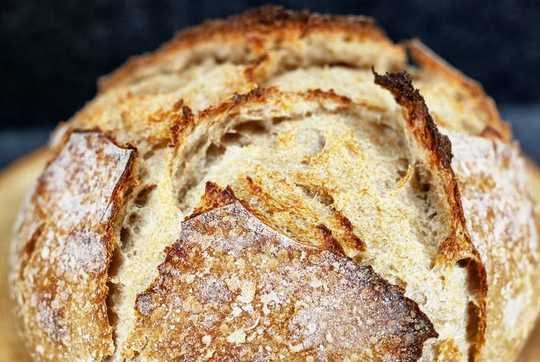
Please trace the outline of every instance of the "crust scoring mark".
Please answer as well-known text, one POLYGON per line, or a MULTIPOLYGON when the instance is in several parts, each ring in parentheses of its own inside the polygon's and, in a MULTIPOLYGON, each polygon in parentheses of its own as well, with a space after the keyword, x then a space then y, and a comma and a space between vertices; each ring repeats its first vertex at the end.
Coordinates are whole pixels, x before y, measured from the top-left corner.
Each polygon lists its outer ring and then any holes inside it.
MULTIPOLYGON (((451 247, 457 247, 459 246, 454 243, 453 243, 449 242, 451 243, 444 244, 448 246, 447 253, 448 255, 457 253, 454 251, 453 251, 451 247)), ((271 17, 267 17, 269 18, 265 21, 268 23, 268 26, 272 25, 272 23, 277 21, 280 19, 272 19, 271 17)), ((30 254, 31 254, 33 248, 29 248, 30 254)), ((144 66, 146 64, 143 62, 140 63, 144 66)), ((37 249, 40 250, 40 246, 38 246, 37 249)), ((264 21, 262 21, 261 24, 264 24, 264 21)), ((201 32, 201 36, 203 33, 205 32, 201 32)), ((195 40, 195 38, 194 38, 190 40, 195 40)), ((481 269, 481 266, 479 266, 479 269, 481 269)), ((452 241, 451 238, 450 241, 452 241)))
POLYGON ((304 360, 309 356, 317 358, 342 358, 346 356, 385 358, 402 361, 414 361, 421 356, 424 340, 438 336, 430 321, 413 301, 403 296, 403 290, 390 284, 380 277, 368 266, 359 266, 343 255, 299 244, 276 232, 256 218, 234 195, 230 189, 223 190, 210 183, 198 212, 184 222, 179 240, 168 249, 165 261, 159 267, 159 276, 149 288, 138 296, 135 305, 138 316, 137 324, 127 343, 132 353, 151 358, 194 358, 202 355, 216 360, 241 359, 250 356, 273 360, 282 355, 290 360, 304 360))
POLYGON ((405 118, 411 128, 417 137, 424 140, 429 149, 435 157, 438 157, 445 168, 450 169, 452 158, 451 144, 448 138, 439 132, 428 110, 424 100, 419 91, 413 87, 410 76, 405 71, 397 73, 387 73, 384 77, 374 72, 375 79, 375 83, 389 90, 394 96, 398 104, 402 105, 407 113, 405 118))
MULTIPOLYGON (((302 11, 295 11, 287 10, 282 7, 269 5, 247 11, 241 14, 224 19, 219 19, 208 21, 200 25, 180 31, 172 40, 166 43, 154 53, 132 57, 121 67, 110 74, 99 79, 98 84, 99 92, 104 92, 117 86, 134 82, 147 75, 138 74, 142 67, 150 67, 184 50, 197 47, 206 43, 219 42, 226 44, 241 37, 243 43, 248 45, 241 60, 234 57, 228 61, 251 64, 256 67, 258 62, 274 46, 273 42, 279 46, 285 37, 305 38, 312 33, 321 32, 343 32, 346 39, 357 38, 374 40, 387 46, 391 45, 383 30, 378 27, 373 19, 365 16, 335 16, 312 13, 306 10, 302 11)), ((216 55, 216 61, 224 61, 223 56, 216 55)), ((251 72, 248 67, 247 75, 249 80, 251 72)))
POLYGON ((42 232, 36 234, 29 240, 20 239, 22 243, 33 242, 33 253, 19 256, 19 271, 16 294, 21 302, 20 306, 33 356, 39 359, 73 359, 82 357, 100 360, 113 352, 112 330, 109 324, 106 306, 108 269, 113 249, 112 225, 122 201, 130 175, 135 150, 118 147, 108 137, 97 131, 76 131, 66 137, 65 142, 58 150, 55 158, 49 162, 39 179, 27 209, 29 213, 25 218, 18 233, 22 236, 27 235, 27 230, 34 230, 36 225, 41 225, 42 232), (72 355, 73 351, 78 351, 84 355, 72 355))
POLYGON ((453 132, 448 132, 457 156, 453 163, 463 197, 463 205, 472 239, 479 251, 488 272, 491 287, 488 291, 487 311, 490 322, 487 327, 487 338, 493 343, 491 348, 485 350, 482 357, 487 360, 500 357, 506 360, 515 353, 518 347, 515 341, 523 330, 530 322, 522 311, 531 307, 535 302, 532 296, 533 285, 537 282, 532 266, 538 262, 537 230, 534 221, 534 205, 528 195, 528 182, 524 163, 517 146, 504 143, 499 140, 468 136, 453 132), (515 346, 509 349, 505 347, 506 355, 501 355, 499 347, 492 347, 496 344, 515 346), (505 325, 504 329, 491 327, 505 325))
POLYGON ((469 318, 477 322, 477 329, 471 338, 471 344, 469 355, 472 360, 478 356, 485 341, 486 327, 486 311, 487 281, 486 270, 479 253, 472 241, 467 229, 460 192, 452 166, 452 154, 451 143, 448 137, 440 133, 430 114, 426 104, 420 92, 414 88, 411 78, 406 71, 381 75, 372 70, 375 78, 375 83, 389 90, 393 95, 396 101, 402 108, 407 126, 412 132, 416 139, 427 152, 427 162, 434 170, 443 184, 452 218, 452 229, 450 235, 440 244, 438 254, 434 261, 434 266, 460 262, 464 260, 468 260, 469 279, 474 281, 479 287, 470 291, 475 298, 474 302, 478 308, 474 308, 475 315, 469 314, 469 318))

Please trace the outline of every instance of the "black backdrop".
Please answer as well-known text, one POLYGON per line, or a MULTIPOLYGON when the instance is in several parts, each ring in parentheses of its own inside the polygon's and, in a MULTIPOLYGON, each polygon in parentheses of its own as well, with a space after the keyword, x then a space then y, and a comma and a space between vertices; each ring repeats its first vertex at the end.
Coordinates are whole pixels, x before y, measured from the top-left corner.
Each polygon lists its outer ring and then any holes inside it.
MULTIPOLYGON (((88 1, 38 1, 2 0, 0 30, 0 106, 1 130, 31 127, 49 127, 72 114, 95 94, 95 78, 114 69, 130 55, 154 49, 173 34, 175 30, 198 23, 207 18, 221 17, 239 12, 250 7, 262 5, 266 1, 192 1, 160 1, 152 0, 112 1, 108 0, 88 1)), ((413 0, 409 1, 360 0, 339 1, 274 1, 290 8, 308 8, 322 12, 362 14, 375 17, 395 41, 417 36, 453 64, 469 75, 481 81, 489 93, 500 103, 528 103, 540 101, 540 2, 534 1, 413 0)))

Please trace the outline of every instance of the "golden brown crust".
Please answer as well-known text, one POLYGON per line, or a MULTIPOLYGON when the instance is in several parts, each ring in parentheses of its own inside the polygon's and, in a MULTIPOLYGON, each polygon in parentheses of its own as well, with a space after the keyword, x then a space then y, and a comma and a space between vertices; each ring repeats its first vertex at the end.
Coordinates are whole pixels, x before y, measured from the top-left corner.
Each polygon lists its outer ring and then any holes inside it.
POLYGON ((452 156, 450 140, 439 132, 419 91, 413 87, 410 76, 405 71, 397 73, 388 73, 382 76, 373 71, 375 78, 375 83, 387 89, 394 95, 396 102, 403 107, 405 113, 405 119, 418 140, 422 142, 427 148, 433 157, 432 162, 439 163, 445 169, 450 169, 452 156))
POLYGON ((38 181, 18 231, 17 252, 19 257, 13 277, 15 281, 14 289, 25 324, 26 337, 33 358, 46 360, 67 359, 101 359, 113 353, 112 329, 109 324, 106 301, 108 290, 108 268, 114 247, 112 232, 115 216, 122 204, 130 176, 135 150, 119 148, 103 135, 96 132, 75 132, 67 136, 63 146, 48 164, 38 181))
POLYGON ((130 340, 132 351, 142 358, 189 359, 204 356, 210 360, 239 360, 250 358, 304 360, 308 357, 333 360, 352 357, 414 361, 420 357, 424 340, 438 336, 430 321, 412 300, 405 298, 401 289, 391 285, 374 273, 371 267, 359 266, 342 255, 302 245, 275 232, 259 220, 235 198, 231 190, 218 192, 217 186, 210 184, 204 197, 202 209, 206 211, 183 222, 180 239, 167 250, 167 258, 159 267, 159 276, 148 289, 136 298, 137 326, 130 340))
POLYGON ((443 256, 453 262, 473 256, 477 259, 477 253, 469 240, 458 240, 455 234, 465 229, 465 224, 459 191, 451 165, 452 159, 451 144, 447 136, 441 134, 431 116, 423 98, 418 90, 413 87, 411 79, 406 71, 397 73, 388 73, 382 76, 374 72, 375 78, 375 83, 387 89, 394 95, 396 102, 403 107, 404 116, 409 128, 413 133, 417 141, 426 148, 428 156, 428 161, 443 176, 449 204, 453 214, 453 229, 447 243, 443 244, 441 252, 443 256), (465 243, 458 244, 462 241, 465 243))
MULTIPOLYGON (((28 299, 18 302, 30 312, 25 315, 30 331, 28 335, 35 357, 42 349, 52 359, 78 359, 92 347, 99 354, 98 359, 112 353, 111 327, 106 319, 105 297, 108 264, 110 260, 112 240, 109 225, 124 202, 114 196, 124 193, 132 167, 151 172, 154 151, 166 149, 166 143, 171 141, 175 154, 171 156, 174 170, 177 163, 189 163, 191 153, 205 142, 220 142, 220 130, 229 127, 229 119, 251 120, 250 116, 280 120, 302 118, 322 111, 329 113, 342 112, 360 117, 372 112, 381 118, 397 118, 405 133, 409 154, 400 155, 416 159, 439 179, 432 183, 438 195, 446 200, 451 227, 445 242, 439 243, 448 230, 428 241, 436 243, 437 247, 429 250, 428 263, 433 258, 433 272, 424 270, 419 274, 423 276, 444 275, 439 268, 455 272, 458 263, 469 271, 469 291, 472 296, 468 318, 469 334, 467 340, 460 340, 463 330, 439 331, 443 340, 429 346, 428 354, 432 352, 441 359, 459 358, 470 344, 470 359, 476 359, 483 344, 487 320, 500 324, 504 316, 501 312, 495 319, 486 314, 486 273, 477 244, 471 243, 472 230, 467 228, 462 202, 467 202, 453 172, 452 152, 448 138, 440 133, 434 121, 449 128, 443 131, 457 130, 468 136, 477 135, 484 139, 510 141, 511 135, 505 124, 501 121, 493 104, 478 84, 468 79, 420 44, 413 42, 406 46, 420 67, 414 69, 415 80, 431 109, 430 113, 423 98, 405 74, 374 75, 378 84, 391 91, 401 108, 396 108, 392 98, 382 90, 383 96, 372 103, 370 97, 378 98, 377 88, 370 83, 366 97, 357 100, 355 91, 348 93, 344 86, 340 91, 329 90, 336 78, 300 89, 296 92, 288 92, 267 86, 283 75, 290 75, 301 67, 306 77, 322 74, 327 69, 334 71, 353 70, 360 76, 358 88, 363 88, 370 79, 362 78, 370 67, 382 70, 406 67, 401 55, 404 48, 393 45, 369 19, 357 17, 336 17, 286 11, 276 7, 268 7, 224 20, 213 21, 182 33, 156 53, 133 60, 100 83, 102 95, 70 123, 70 127, 90 128, 100 126, 111 138, 134 143, 144 156, 138 158, 137 167, 128 162, 124 165, 126 174, 114 180, 106 176, 113 172, 110 163, 88 168, 87 172, 102 176, 104 185, 84 185, 84 180, 74 178, 81 194, 94 196, 89 190, 102 191, 111 184, 120 185, 111 191, 114 201, 105 208, 110 212, 95 238, 107 252, 105 262, 93 272, 82 270, 93 277, 77 284, 63 275, 47 287, 59 289, 61 283, 67 284, 67 290, 74 300, 86 300, 96 289, 98 297, 91 299, 92 308, 86 309, 84 315, 74 315, 73 309, 61 305, 55 295, 45 298, 41 315, 29 307, 28 299), (91 333, 98 331, 101 335, 91 340, 97 344, 104 342, 98 348, 80 343, 80 335, 70 334, 80 323, 91 333), (474 125, 456 119, 456 110, 465 109, 462 119, 473 119, 474 125), (219 70, 211 76, 198 78, 198 73, 214 68, 219 70), (61 346, 68 337, 75 341, 71 350, 61 346), (341 56, 344 43, 348 46, 349 57, 343 61, 341 56), (434 88, 431 94, 419 85, 421 80, 434 88), (94 320, 95 324, 87 328, 88 315, 97 316, 94 320), (439 107, 440 115, 430 106, 433 99, 439 107), (199 133, 205 134, 200 144, 196 142, 199 133), (223 71, 222 78, 216 80, 213 75, 223 71), (402 112, 405 125, 397 115, 396 110, 402 112), (51 344, 37 346, 48 338, 51 344), (325 47, 338 42, 340 47, 325 47), (193 87, 190 76, 197 79, 193 87), (449 113, 444 113, 445 108, 453 108, 449 113), (357 62, 365 53, 370 55, 357 62), (438 120, 445 117, 446 124, 438 120), (146 163, 146 154, 150 160, 146 163)), ((234 230, 242 229, 242 222, 249 220, 264 229, 271 229, 271 237, 258 242, 270 243, 293 239, 301 250, 305 249, 318 257, 315 247, 328 252, 341 263, 353 254, 359 262, 368 251, 367 244, 356 235, 355 230, 369 242, 369 230, 361 230, 358 219, 350 210, 343 212, 334 205, 332 197, 338 195, 335 190, 325 188, 328 180, 343 185, 340 176, 318 179, 311 174, 294 175, 295 181, 289 184, 275 180, 265 184, 272 175, 254 172, 250 177, 246 175, 233 187, 243 200, 250 200, 250 204, 240 202, 233 194, 232 189, 223 190, 209 183, 202 204, 185 223, 188 227, 198 220, 205 220, 219 214, 232 220, 234 230), (268 215, 277 209, 292 220, 303 219, 296 225, 294 221, 282 226, 268 215), (314 206, 301 209, 298 205, 310 195, 314 206), (274 185, 290 191, 288 195, 276 195, 274 185), (238 220, 238 213, 244 213, 246 220, 238 220), (319 220, 323 209, 325 220, 319 220), (249 208, 253 200, 257 207, 249 208)), ((19 232, 19 260, 23 269, 18 293, 26 298, 44 285, 47 273, 56 271, 57 265, 51 261, 51 270, 44 271, 47 263, 39 260, 41 253, 64 253, 64 247, 45 249, 44 245, 50 242, 47 235, 56 232, 55 222, 74 214, 70 222, 84 224, 77 212, 66 208, 40 210, 35 207, 37 201, 33 200, 22 219, 24 223, 19 232), (31 269, 37 270, 37 277, 32 280, 27 275, 31 269)), ((187 251, 177 244, 168 250, 168 255, 160 270, 161 276, 137 301, 140 325, 131 340, 132 349, 160 357, 162 351, 147 343, 157 336, 151 333, 147 341, 144 336, 146 326, 153 333, 169 327, 163 323, 169 316, 154 315, 155 310, 147 310, 149 300, 157 298, 171 304, 174 296, 186 296, 174 277, 178 267, 192 257, 181 253, 187 251), (150 311, 153 317, 142 316, 150 311)), ((399 336, 388 345, 375 345, 376 353, 389 353, 397 359, 409 360, 419 357, 424 339, 434 335, 431 324, 426 324, 407 351, 395 352, 394 348, 404 341, 399 336)), ((391 287, 369 269, 357 267, 359 272, 381 289, 382 296, 390 296, 410 307, 400 291, 391 287)), ((52 190, 41 181, 38 191, 48 207, 59 202, 71 191, 52 190)), ((498 356, 503 347, 510 354, 520 346, 499 346, 500 341, 511 345, 511 338, 490 337, 488 331, 488 341, 498 356)), ((173 346, 185 343, 180 337, 159 348, 174 355, 173 346)), ((407 174, 403 182, 408 183, 414 175, 416 164, 404 158, 408 163, 407 174)), ((477 188, 487 196, 480 179, 476 176, 469 187, 474 192, 477 188)), ((430 312, 435 314, 447 307, 430 299, 430 312)), ((243 337, 241 333, 231 336, 232 342, 223 341, 229 336, 220 332, 220 342, 234 343, 243 337)), ((46 169, 57 167, 56 161, 66 150, 58 146, 55 158, 46 169)), ((133 296, 145 289, 153 276, 134 288, 133 296)), ((223 356, 216 352, 214 358, 231 357, 242 349, 235 346, 231 350, 231 356, 223 356)), ((446 319, 433 318, 436 327, 447 326, 446 319)), ((304 165, 318 161, 307 156, 297 163, 304 165)), ((391 309, 389 314, 398 321, 404 314, 391 309)), ((160 255, 150 263, 144 263, 147 269, 161 261, 160 255)), ((131 151, 118 147, 127 158, 132 159, 131 151)), ((174 308, 162 307, 159 312, 175 313, 174 308)), ((497 286, 514 282, 505 276, 497 286)), ((133 309, 133 298, 122 305, 133 309)), ((84 262, 76 262, 75 269, 83 269, 84 262)), ((405 282, 386 278, 406 287, 405 282)), ((209 340, 202 337, 191 345, 209 340)), ((182 168, 174 175, 183 178, 182 168)), ((60 144, 68 142, 69 131, 60 144)), ((367 359, 371 356, 360 353, 359 358, 367 359)), ((429 221, 428 232, 433 226, 437 222, 429 221)), ((220 218, 215 224, 222 226, 225 222, 220 218)), ((200 230, 207 231, 213 227, 201 226, 200 230)), ((470 296, 465 290, 464 305, 470 296)), ((371 296, 371 286, 368 282, 367 294, 371 296)), ((123 340, 115 352, 121 353, 123 340)), ((355 157, 361 157, 360 153, 351 150, 355 157)), ((171 194, 179 191, 171 185, 171 194)), ((161 180, 153 180, 151 185, 157 185, 161 180)), ((377 272, 387 272, 386 265, 377 272)), ((277 340, 276 345, 289 349, 277 340)), ((218 265, 216 273, 225 271, 218 265)), ((186 239, 193 235, 184 234, 181 238, 186 239)), ((76 250, 83 252, 89 248, 83 247, 76 250)), ((329 170, 329 162, 321 164, 329 170)), ((335 340, 323 342, 331 346, 335 340)), ((388 211, 381 208, 380 212, 387 215, 388 211)), ((185 336, 188 346, 191 336, 185 336)), ((508 244, 517 240, 509 238, 508 244)), ((523 256, 515 259, 523 262, 523 256)), ((194 183, 202 182, 195 177, 194 183)), ((299 262, 292 257, 291 263, 299 262)), ((258 263, 251 268, 260 268, 258 263)), ((252 257, 261 258, 260 253, 252 257)), ((457 302, 455 308, 462 308, 457 302)), ((413 306, 405 311, 415 310, 413 306)), ((126 325, 122 319, 119 324, 126 325)))
POLYGON ((205 192, 201 201, 200 204, 189 217, 189 219, 193 218, 199 215, 212 209, 218 208, 225 205, 238 201, 235 196, 233 190, 229 186, 224 189, 222 189, 213 182, 207 182, 205 186, 205 192))
MULTIPOLYGON (((364 242, 354 233, 351 223, 340 211, 336 210, 333 206, 329 205, 331 216, 328 221, 328 226, 320 222, 310 226, 321 233, 312 233, 311 236, 318 241, 317 245, 322 248, 343 255, 355 255, 365 250, 366 246, 364 242)), ((292 215, 296 214, 295 209, 300 201, 293 202, 281 199, 262 187, 260 183, 248 176, 245 180, 245 188, 242 190, 247 194, 251 194, 253 199, 257 199, 260 208, 265 210, 251 210, 251 212, 265 223, 272 227, 271 222, 265 218, 265 213, 271 214, 276 210, 289 210, 292 215)), ((304 237, 308 237, 309 230, 304 229, 303 232, 297 231, 298 234, 303 234, 304 237)), ((308 186, 298 184, 297 185, 307 190, 308 186)), ((324 188, 320 187, 316 191, 323 193, 324 188)), ((300 213, 295 217, 306 217, 300 213)), ((294 229, 294 225, 289 227, 294 229)))
MULTIPOLYGON (((204 125, 210 127, 219 122, 225 117, 241 112, 243 107, 258 105, 264 106, 268 103, 276 105, 276 110, 280 110, 277 106, 281 102, 286 102, 292 105, 294 100, 317 103, 322 110, 327 106, 335 110, 349 107, 353 104, 352 100, 345 96, 337 95, 333 90, 325 91, 318 89, 311 90, 307 92, 283 92, 274 87, 269 87, 261 88, 257 87, 246 93, 242 94, 237 94, 226 100, 218 104, 205 109, 195 116, 190 108, 186 106, 182 106, 182 111, 171 128, 171 137, 173 145, 181 145, 185 139, 193 130, 198 125, 204 125)), ((361 107, 365 104, 359 104, 361 107)))
POLYGON ((265 6, 229 18, 209 21, 201 25, 182 31, 171 41, 163 45, 157 52, 132 58, 126 64, 109 75, 99 80, 99 88, 102 92, 135 79, 138 70, 163 61, 173 54, 188 50, 201 44, 220 41, 225 43, 240 42, 252 53, 251 59, 256 62, 268 50, 269 40, 273 39, 277 43, 294 38, 301 38, 315 32, 324 33, 344 33, 348 37, 354 39, 363 39, 368 38, 378 42, 390 44, 383 31, 375 25, 372 18, 360 16, 334 16, 312 13, 306 10, 300 12, 287 10, 277 6, 265 6))
POLYGON ((452 340, 442 340, 437 346, 435 361, 433 362, 457 362, 462 361, 463 357, 459 349, 452 340))
POLYGON ((486 318, 485 314, 487 290, 487 280, 485 268, 480 259, 480 255, 471 241, 466 226, 459 188, 453 171, 451 167, 452 157, 451 144, 447 136, 443 135, 439 132, 419 91, 413 87, 411 79, 406 72, 394 73, 388 73, 382 76, 374 72, 376 83, 387 89, 394 95, 396 102, 403 107, 404 117, 418 142, 423 145, 428 152, 428 162, 434 167, 434 171, 439 173, 445 188, 448 204, 451 210, 452 226, 450 234, 439 248, 439 253, 434 261, 434 265, 441 264, 455 264, 463 259, 472 261, 468 265, 472 274, 471 278, 477 281, 478 287, 471 291, 478 294, 476 302, 478 309, 476 334, 473 339, 471 354, 476 359, 485 340, 486 318))

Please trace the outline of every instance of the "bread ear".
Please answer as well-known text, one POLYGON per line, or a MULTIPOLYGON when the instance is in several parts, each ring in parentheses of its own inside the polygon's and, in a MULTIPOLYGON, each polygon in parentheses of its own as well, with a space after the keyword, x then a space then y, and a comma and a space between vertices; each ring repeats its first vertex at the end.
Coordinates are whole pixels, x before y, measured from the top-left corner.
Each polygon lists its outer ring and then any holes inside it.
POLYGON ((405 53, 401 47, 393 44, 371 18, 362 16, 335 16, 312 13, 307 11, 299 12, 286 10, 278 6, 266 6, 224 19, 208 21, 202 25, 179 32, 174 39, 164 45, 156 52, 132 58, 127 63, 111 74, 100 79, 98 85, 101 92, 132 84, 161 73, 172 73, 186 69, 202 60, 215 59, 217 63, 227 62, 238 64, 257 63, 260 59, 275 51, 284 56, 288 65, 296 61, 300 67, 328 63, 341 63, 356 67, 364 67, 376 64, 378 69, 382 71, 402 66, 405 60, 405 53))

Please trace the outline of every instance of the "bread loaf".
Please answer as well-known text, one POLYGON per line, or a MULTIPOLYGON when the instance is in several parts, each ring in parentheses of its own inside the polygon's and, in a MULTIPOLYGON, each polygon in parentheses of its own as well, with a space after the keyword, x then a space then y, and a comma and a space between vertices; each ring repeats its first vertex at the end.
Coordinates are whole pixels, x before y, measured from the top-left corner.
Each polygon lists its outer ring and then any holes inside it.
POLYGON ((99 81, 99 95, 56 131, 51 143, 53 156, 29 194, 16 226, 13 244, 11 284, 29 351, 35 360, 167 360, 242 360, 511 361, 517 356, 538 314, 538 205, 530 198, 527 164, 495 106, 479 85, 445 63, 417 40, 394 45, 369 18, 321 15, 266 7, 224 20, 212 21, 182 32, 156 52, 138 57, 99 81))

